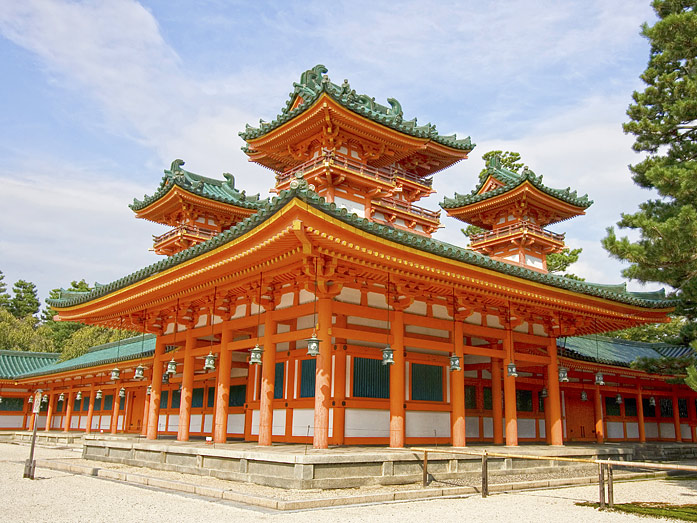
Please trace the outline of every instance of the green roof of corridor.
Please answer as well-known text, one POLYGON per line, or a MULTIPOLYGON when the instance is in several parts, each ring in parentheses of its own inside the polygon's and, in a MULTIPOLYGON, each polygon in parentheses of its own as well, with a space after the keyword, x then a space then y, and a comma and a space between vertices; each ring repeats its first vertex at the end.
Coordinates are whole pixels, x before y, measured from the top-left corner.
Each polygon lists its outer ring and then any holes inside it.
POLYGON ((30 352, 6 350, 0 350, 0 379, 13 379, 22 374, 33 372, 39 369, 44 368, 56 362, 60 355, 56 353, 50 353, 30 352))

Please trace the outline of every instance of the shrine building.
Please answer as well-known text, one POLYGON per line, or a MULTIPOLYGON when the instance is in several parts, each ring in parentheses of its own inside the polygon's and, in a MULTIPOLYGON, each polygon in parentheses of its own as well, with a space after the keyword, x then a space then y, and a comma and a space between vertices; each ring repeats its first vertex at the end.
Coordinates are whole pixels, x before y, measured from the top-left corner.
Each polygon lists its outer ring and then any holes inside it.
POLYGON ((697 441, 696 392, 629 366, 635 358, 688 354, 691 348, 613 340, 601 334, 665 320, 676 304, 661 292, 629 293, 624 285, 593 284, 548 273, 545 255, 563 250, 565 236, 546 227, 583 215, 593 202, 573 191, 549 188, 533 171, 512 172, 494 158, 472 192, 445 197, 438 211, 417 205, 433 191, 433 177, 468 156, 474 146, 469 139, 439 134, 435 126, 405 119, 399 101, 387 98, 388 106, 328 78, 322 65, 302 73, 280 115, 241 132, 245 153, 261 174, 274 179, 273 197, 247 196, 230 173, 213 179, 185 170, 183 160, 175 160, 153 194, 130 205, 136 217, 163 224, 168 230, 154 239, 154 251, 163 257, 157 263, 86 293, 65 292, 50 302, 62 320, 142 332, 138 337, 93 348, 83 356, 58 363, 56 355, 0 351, 0 428, 67 431, 136 433, 153 440, 165 434, 186 442, 190 437, 211 437, 214 441, 307 442, 320 449, 333 445, 376 444, 396 447, 427 442, 464 447, 469 441, 516 445, 520 442, 613 441, 697 441), (448 244, 431 237, 441 225, 442 214, 481 228, 468 246, 448 244), (33 400, 43 402, 38 416, 31 413, 33 400))

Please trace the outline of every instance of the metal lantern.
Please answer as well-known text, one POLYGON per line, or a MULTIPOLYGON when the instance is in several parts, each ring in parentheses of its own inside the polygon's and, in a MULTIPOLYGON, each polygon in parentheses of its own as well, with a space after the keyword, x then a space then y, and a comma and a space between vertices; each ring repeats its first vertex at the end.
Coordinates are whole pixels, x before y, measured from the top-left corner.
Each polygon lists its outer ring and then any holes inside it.
POLYGON ((139 380, 143 380, 144 378, 144 371, 145 369, 143 365, 139 365, 135 368, 134 375, 134 379, 139 380))
POLYGON ((548 392, 546 388, 542 388, 540 392, 540 397, 543 398, 543 399, 548 397, 548 392))
POLYGON ((65 396, 64 393, 60 393, 59 396, 58 400, 59 402, 63 402, 65 400, 65 396))
POLYGON ((2 403, 3 399, 0 395, 0 405, 2 403))
POLYGON ((43 395, 42 398, 41 402, 45 404, 48 403, 48 395, 43 395))
POLYGON ((30 396, 28 399, 28 403, 31 404, 33 404, 33 396, 30 396))
POLYGON ((170 374, 164 373, 162 377, 162 383, 164 384, 168 384, 169 382, 169 375, 170 374))
POLYGON ((205 358, 204 366, 204 370, 209 371, 214 371, 215 369, 215 356, 211 351, 205 358))
POLYGON ((177 366, 177 362, 176 362, 173 357, 167 364, 166 373, 172 375, 176 374, 177 366))
POLYGON ((460 371, 462 370, 460 362, 460 357, 455 355, 451 356, 450 357, 450 371, 460 371))
POLYGON ((103 393, 101 389, 98 389, 95 395, 95 399, 99 400, 102 399, 103 395, 103 393))
POLYGON ((518 375, 515 363, 512 362, 508 364, 507 369, 507 373, 508 377, 512 377, 514 378, 518 377, 518 375))
POLYGON ((568 373, 568 369, 564 367, 560 367, 558 370, 559 380, 559 382, 564 383, 569 382, 568 373))
POLYGON ((595 385, 601 386, 605 385, 603 374, 601 372, 597 372, 595 375, 595 385))
POLYGON ((587 394, 585 390, 584 389, 581 393, 581 401, 585 402, 586 400, 587 402, 588 398, 587 394))
POLYGON ((382 364, 385 365, 392 365, 395 363, 394 358, 394 350, 390 347, 388 346, 382 349, 382 364))
POLYGON ((152 391, 152 386, 150 385, 149 384, 146 390, 146 395, 151 395, 152 391))
POLYGON ((257 365, 262 363, 262 358, 263 350, 257 343, 251 350, 250 358, 249 360, 249 364, 252 365, 256 364, 257 365))
POLYGON ((121 398, 125 398, 126 394, 126 389, 123 387, 121 387, 119 391, 118 396, 121 398))
POLYGON ((649 404, 651 407, 655 407, 656 405, 656 401, 654 397, 652 395, 649 399, 649 404))
POLYGON ((616 404, 620 405, 624 402, 623 401, 622 397, 620 393, 618 393, 616 397, 616 404))
POLYGON ((82 392, 80 391, 79 390, 76 394, 75 399, 79 401, 80 400, 82 399, 82 392))
POLYGON ((313 332, 311 338, 307 339, 307 352, 308 356, 317 357, 320 353, 319 348, 320 340, 317 338, 316 333, 313 332))
POLYGON ((111 374, 110 376, 112 381, 115 381, 119 379, 120 377, 120 371, 118 368, 114 368, 113 370, 112 368, 111 374))

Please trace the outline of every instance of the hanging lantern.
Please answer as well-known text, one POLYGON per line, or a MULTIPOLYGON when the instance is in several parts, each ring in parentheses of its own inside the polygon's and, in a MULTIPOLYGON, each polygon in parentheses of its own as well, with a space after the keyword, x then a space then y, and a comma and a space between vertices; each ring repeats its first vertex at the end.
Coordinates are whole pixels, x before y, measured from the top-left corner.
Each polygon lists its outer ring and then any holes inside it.
POLYGON ((581 394, 581 401, 585 402, 589 399, 588 398, 587 394, 585 390, 583 390, 581 394))
POLYGON ((101 389, 100 389, 96 392, 95 397, 95 399, 99 400, 102 399, 103 395, 103 393, 101 389))
POLYGON ((123 387, 121 387, 119 391, 118 396, 121 398, 125 398, 126 394, 126 389, 123 387))
POLYGON ((382 364, 385 365, 392 365, 395 363, 394 358, 394 350, 390 347, 388 346, 382 349, 382 364))
POLYGON ((2 403, 3 399, 0 395, 0 405, 2 403))
POLYGON ((146 390, 146 395, 151 395, 152 391, 152 386, 150 385, 149 384, 146 390))
POLYGON ((215 369, 215 356, 212 352, 208 352, 210 353, 205 357, 204 366, 204 370, 209 371, 214 371, 215 369))
POLYGON ((41 403, 45 404, 48 403, 48 395, 43 395, 42 398, 41 403))
POLYGON ((30 396, 28 399, 28 403, 31 404, 33 404, 33 396, 30 396))
POLYGON ((82 392, 80 391, 78 391, 75 397, 75 399, 79 401, 80 400, 82 399, 82 392))
POLYGON ((597 372, 595 375, 595 385, 601 386, 605 385, 603 374, 601 372, 597 372))
POLYGON ((508 377, 512 377, 514 378, 518 377, 518 375, 515 363, 512 362, 508 364, 507 369, 507 373, 508 377))
POLYGON ((540 397, 543 398, 543 399, 548 397, 548 391, 546 388, 542 388, 540 392, 540 397))
POLYGON ((455 355, 451 356, 450 357, 450 366, 449 370, 452 371, 460 371, 462 370, 460 362, 460 357, 455 355))
POLYGON ((560 383, 565 383, 569 382, 568 373, 568 369, 564 367, 560 367, 558 370, 559 380, 560 383))
POLYGON ((60 402, 64 402, 65 398, 65 397, 64 393, 60 393, 59 396, 58 401, 60 402))
POLYGON ((251 351, 249 362, 250 365, 257 365, 262 363, 262 359, 263 349, 257 344, 251 351))
POLYGON ((173 356, 172 358, 167 364, 167 366, 166 373, 172 375, 176 374, 177 368, 177 363, 174 359, 173 356))
POLYGON ((135 368, 134 375, 134 379, 139 380, 143 380, 144 378, 144 372, 145 368, 141 365, 139 365, 135 368))
POLYGON ((622 396, 619 392, 616 397, 616 403, 617 405, 621 405, 623 402, 622 396))
POLYGON ((655 407, 656 405, 656 401, 654 397, 652 395, 649 399, 649 404, 651 407, 655 407))
POLYGON ((168 384, 169 382, 169 375, 170 374, 164 373, 162 377, 162 383, 164 384, 168 384))
POLYGON ((319 347, 320 341, 317 337, 314 331, 311 338, 307 339, 307 352, 308 356, 316 357, 320 354, 319 347))
POLYGON ((120 371, 118 368, 114 368, 111 372, 110 377, 112 381, 117 381, 120 377, 120 371))

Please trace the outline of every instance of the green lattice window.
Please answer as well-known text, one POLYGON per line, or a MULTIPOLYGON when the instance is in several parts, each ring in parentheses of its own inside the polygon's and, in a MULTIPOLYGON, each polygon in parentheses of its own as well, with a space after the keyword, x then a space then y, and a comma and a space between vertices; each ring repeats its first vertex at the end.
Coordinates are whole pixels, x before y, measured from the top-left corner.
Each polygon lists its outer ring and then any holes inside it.
POLYGON ((192 393, 191 408, 202 408, 204 401, 204 388, 195 388, 192 393))
POLYGON ((607 396, 604 398, 605 404, 605 411, 607 416, 620 416, 621 408, 619 404, 617 404, 615 396, 607 396))
POLYGON ((518 412, 533 412, 533 395, 531 390, 516 390, 516 408, 518 412))
POLYGON ((169 391, 167 390, 163 390, 162 392, 161 390, 160 404, 160 408, 163 409, 167 409, 169 397, 169 391))
POLYGON ((315 386, 316 360, 312 359, 301 360, 300 398, 314 397, 315 393, 315 386))
POLYGON ((236 385, 230 386, 229 397, 229 401, 228 403, 229 407, 240 407, 245 404, 246 392, 246 385, 242 384, 243 385, 236 385))
POLYGON ((660 413, 661 417, 668 418, 673 418, 673 403, 671 398, 660 398, 660 413))
POLYGON ((172 396, 171 407, 169 407, 173 409, 177 409, 180 407, 181 399, 181 391, 177 389, 173 390, 172 391, 172 396))
POLYGON ((381 359, 377 359, 357 357, 353 359, 353 396, 367 398, 389 398, 390 374, 388 365, 383 365, 381 359))
POLYGON ((477 387, 472 385, 465 385, 465 410, 477 410, 477 387))
POLYGON ((430 401, 443 402, 443 367, 434 365, 412 363, 411 366, 411 386, 412 392, 411 399, 415 401, 430 401))
POLYGON ((492 388, 490 387, 484 387, 483 390, 483 404, 484 410, 492 410, 493 403, 492 398, 492 388))
POLYGON ((17 411, 22 412, 24 408, 24 398, 10 397, 2 397, 2 403, 0 403, 0 411, 10 411, 15 412, 17 411))
POLYGON ((208 390, 207 403, 207 407, 209 408, 213 408, 215 404, 215 387, 209 387, 208 390))
POLYGON ((656 417, 656 406, 650 404, 650 398, 642 398, 642 403, 644 415, 646 417, 656 417))
POLYGON ((631 417, 635 417, 638 415, 637 410, 637 402, 636 398, 625 398, 624 402, 625 408, 625 416, 631 417))
POLYGON ((274 390, 274 399, 282 399, 284 396, 284 380, 285 362, 279 362, 275 364, 274 390))

